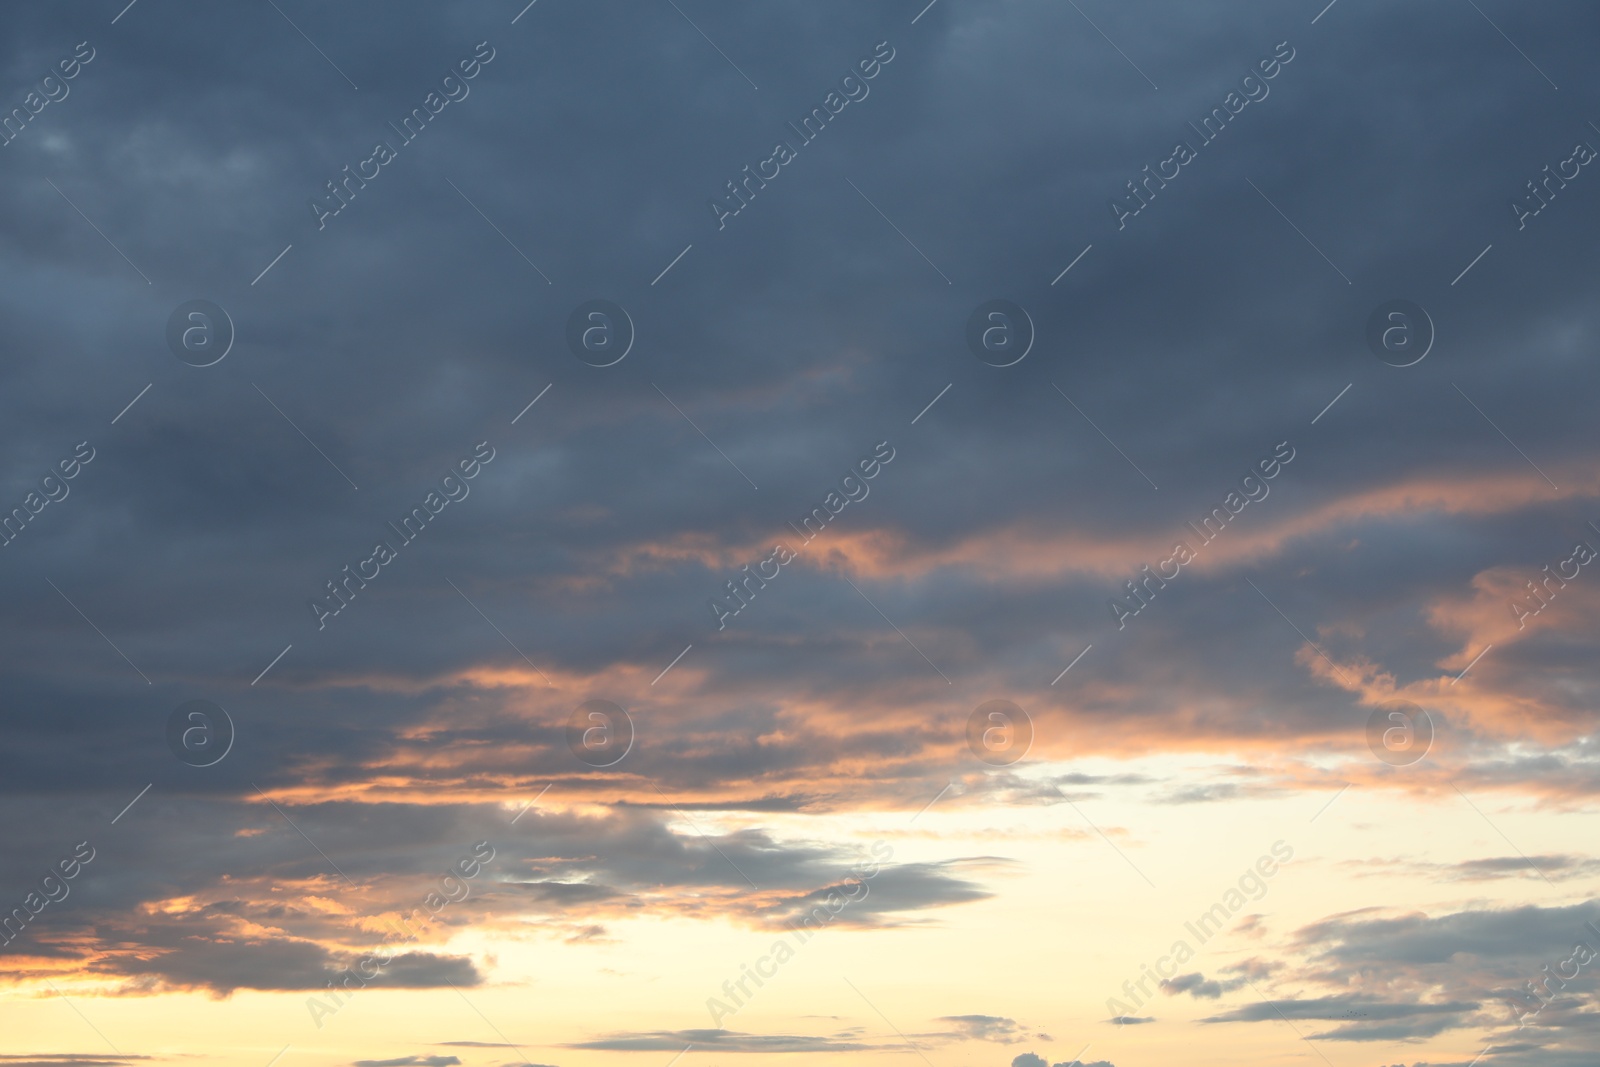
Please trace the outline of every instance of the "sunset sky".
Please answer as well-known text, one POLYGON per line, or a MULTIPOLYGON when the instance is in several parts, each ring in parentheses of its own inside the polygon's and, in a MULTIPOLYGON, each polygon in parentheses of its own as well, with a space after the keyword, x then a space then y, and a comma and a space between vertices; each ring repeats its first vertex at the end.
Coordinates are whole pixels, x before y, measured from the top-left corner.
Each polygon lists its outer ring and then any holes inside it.
POLYGON ((1600 10, 1577 1, 939 0, 741 4, 718 0, 236 0, 59 0, 0 8, 0 648, 0 1067, 697 1067, 896 1064, 905 1067, 1592 1067, 1600 1057, 1600 438, 1595 434, 1600 10))

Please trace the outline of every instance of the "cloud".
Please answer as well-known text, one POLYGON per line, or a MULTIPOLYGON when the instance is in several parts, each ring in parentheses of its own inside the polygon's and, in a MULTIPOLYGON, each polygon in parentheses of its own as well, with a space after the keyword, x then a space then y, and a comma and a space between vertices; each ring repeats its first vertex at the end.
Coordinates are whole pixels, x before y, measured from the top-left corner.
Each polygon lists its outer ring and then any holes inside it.
MULTIPOLYGON (((837 891, 863 857, 854 847, 777 838, 762 829, 707 835, 673 828, 662 812, 628 806, 582 812, 529 810, 509 830, 498 806, 481 804, 296 804, 286 799, 279 807, 210 803, 187 819, 189 848, 180 848, 153 823, 132 824, 102 848, 94 863, 117 868, 120 878, 53 924, 28 930, 29 950, 42 958, 74 959, 86 973, 128 980, 110 991, 139 996, 163 989, 199 989, 225 996, 239 989, 319 990, 380 946, 404 915, 416 941, 372 985, 405 988, 478 985, 487 977, 480 963, 442 947, 467 922, 516 930, 530 914, 574 943, 604 938, 604 919, 654 914, 724 918, 753 927, 780 929, 806 917, 837 891), (471 853, 486 832, 494 855, 465 885, 466 897, 441 907, 424 904, 440 887, 440 872, 471 853), (339 874, 305 846, 296 827, 339 858, 339 874), (347 901, 346 876, 362 886, 359 906, 347 901), (285 885, 299 887, 300 900, 284 898, 285 885), (748 894, 747 876, 764 887, 761 894, 748 894), (118 948, 136 942, 144 952, 118 948)), ((979 880, 1013 867, 998 856, 903 864, 887 859, 865 884, 869 890, 830 920, 841 927, 868 928, 904 925, 918 912, 985 899, 993 893, 979 880)), ((40 832, 18 807, 19 819, 0 829, 0 842, 40 832)), ((16 878, 19 899, 29 883, 8 872, 0 880, 16 878)), ((155 812, 171 802, 145 798, 155 812)), ((55 818, 41 804, 40 820, 55 818)))
MULTIPOLYGON (((893 923, 896 914, 986 899, 994 894, 963 874, 1005 869, 1010 863, 998 857, 976 857, 968 859, 929 863, 909 863, 886 867, 870 880, 866 897, 838 912, 835 920, 842 925, 881 925, 893 923)), ((763 916, 772 928, 788 928, 810 914, 832 895, 858 897, 860 891, 840 884, 777 900, 766 909, 763 916)))
POLYGON ((1587 923, 1600 922, 1600 910, 1591 904, 1547 907, 1529 906, 1499 909, 1471 909, 1435 916, 1418 913, 1393 916, 1361 912, 1336 916, 1304 927, 1295 934, 1301 944, 1315 948, 1324 959, 1346 965, 1438 966, 1466 954, 1481 960, 1532 959, 1570 949, 1572 941, 1588 933, 1587 923))
POLYGON ((1013 1018, 978 1014, 939 1017, 939 1021, 953 1024, 961 1038, 968 1040, 983 1040, 1009 1044, 1026 1040, 1029 1034, 1029 1028, 1018 1025, 1013 1018))
POLYGON ((374 1059, 353 1061, 352 1067, 452 1067, 463 1062, 456 1056, 429 1056, 409 1055, 402 1057, 378 1060, 374 1059))
MULTIPOLYGON (((317 992, 415 910, 469 843, 492 836, 498 858, 378 982, 412 990, 523 981, 507 955, 461 950, 517 932, 598 961, 635 921, 778 929, 828 900, 859 857, 831 833, 931 807, 917 843, 836 920, 845 935, 995 912, 1039 844, 1001 836, 979 850, 939 837, 938 819, 1086 794, 1229 810, 1350 780, 1355 796, 1432 789, 1580 807, 1600 795, 1600 577, 1586 567, 1522 630, 1509 606, 1600 519, 1598 308, 1580 185, 1520 233, 1503 202, 1585 129, 1484 19, 1404 4, 1331 9, 1265 99, 1121 230, 1106 204, 1215 103, 1247 57, 1309 20, 1234 0, 1104 27, 1162 86, 1158 95, 1067 4, 935 5, 910 29, 904 16, 845 1, 726 11, 704 29, 762 85, 757 95, 668 7, 636 33, 604 34, 596 5, 536 5, 517 26, 491 5, 424 5, 373 25, 331 4, 313 29, 328 65, 268 5, 136 5, 72 90, 5 148, 8 195, 0 206, 0 501, 12 508, 82 439, 98 456, 3 550, 0 886, 12 908, 70 843, 101 833, 90 873, 11 945, 6 988, 43 994, 42 975, 167 1012, 166 990, 317 992), (779 129, 768 101, 810 101, 849 48, 907 33, 901 56, 824 139, 721 230, 705 204, 779 129), (484 77, 322 229, 305 205, 491 22, 508 38, 484 77), (1298 457, 1123 630, 1107 605, 1286 436, 1298 457), (308 607, 477 442, 499 450, 470 488, 320 630, 308 607), (883 438, 900 450, 849 508, 720 630, 707 603, 774 544, 883 438), (1038 729, 1030 760, 1003 774, 976 765, 946 675, 964 692, 1023 694, 1038 729), (1372 307, 1408 286, 1437 313, 1443 347, 1416 369, 1383 367, 1360 344, 1372 307), (1442 744, 1406 776, 1371 760, 1360 727, 1377 703, 1399 695, 1437 713, 1442 744), (964 347, 968 303, 1002 290, 1033 309, 1040 344, 1015 368, 984 367, 964 347), (240 345, 216 368, 178 363, 161 333, 179 295, 211 295, 235 315, 240 345), (567 316, 600 289, 631 308, 642 343, 605 372, 566 352, 567 316), (162 735, 172 709, 201 695, 228 705, 240 744, 204 774, 173 759, 162 735), (618 768, 597 774, 568 748, 567 720, 590 697, 627 705, 641 741, 618 768), (1144 760, 1139 774, 1060 773, 1106 756, 1144 760)), ((1510 855, 1399 869, 1483 899, 1332 915, 1263 952, 1294 1003, 1480 1008, 1315 1021, 1406 1041, 1435 1026, 1487 1026, 1502 1000, 1585 936, 1595 860, 1556 852, 1532 859, 1568 896, 1531 910, 1510 855)), ((1552 0, 1507 32, 1570 96, 1594 38, 1590 6, 1552 0)), ((86 29, 70 4, 9 5, 0 66, 19 87, 86 29)), ((1551 1009, 1538 1024, 1595 1061, 1591 1018, 1551 1009)), ((1167 991, 1217 1001, 1235 973, 1216 967, 1167 991)), ((976 1040, 1012 1041, 1003 1016, 939 1022, 976 1040)), ((754 1052, 824 1038, 742 1036, 754 1052)), ((979 990, 919 1011, 984 1004, 979 990)), ((1411 899, 1377 891, 1340 907, 1411 899)))
MULTIPOLYGON (((1011 1063, 1011 1067, 1052 1067, 1046 1059, 1031 1052, 1026 1052, 1014 1057, 1011 1063)), ((1113 1063, 1104 1060, 1089 1062, 1077 1060, 1054 1064, 1053 1067, 1114 1067, 1113 1063)))
POLYGON ((622 1032, 587 1041, 566 1044, 566 1048, 613 1051, 680 1051, 690 1043, 702 1051, 737 1052, 752 1054, 806 1052, 847 1052, 874 1051, 889 1047, 848 1039, 795 1035, 760 1035, 723 1030, 692 1029, 686 1030, 632 1033, 622 1032))
POLYGON ((1206 979, 1202 973, 1194 972, 1163 980, 1159 984, 1161 991, 1170 996, 1179 995, 1186 992, 1196 999, 1218 999, 1226 992, 1242 987, 1247 982, 1245 978, 1232 979, 1225 982, 1214 979, 1206 979))
MULTIPOLYGON (((360 961, 356 955, 340 955, 315 942, 286 938, 197 938, 197 924, 150 924, 137 931, 144 944, 161 948, 155 952, 103 954, 87 965, 88 973, 132 979, 122 991, 141 994, 156 990, 204 989, 218 996, 227 996, 240 989, 321 991, 360 961)), ((479 985, 484 978, 469 958, 425 952, 408 952, 395 955, 370 983, 371 988, 420 989, 479 985)))
POLYGON ((1411 1040, 1433 1036, 1447 1029, 1464 1025, 1466 1014, 1480 1008, 1477 1002, 1424 1003, 1387 1001, 1351 994, 1320 998, 1276 1000, 1266 1003, 1248 1004, 1224 1013, 1202 1019, 1204 1023, 1261 1022, 1287 1019, 1351 1021, 1349 1025, 1318 1035, 1319 1039, 1352 1041, 1411 1040))
POLYGON ((1536 872, 1553 881, 1590 877, 1600 872, 1600 859, 1567 854, 1539 854, 1528 856, 1496 856, 1476 858, 1454 862, 1431 862, 1409 858, 1388 860, 1370 859, 1348 864, 1360 874, 1402 871, 1422 876, 1472 882, 1527 878, 1531 872, 1536 872))

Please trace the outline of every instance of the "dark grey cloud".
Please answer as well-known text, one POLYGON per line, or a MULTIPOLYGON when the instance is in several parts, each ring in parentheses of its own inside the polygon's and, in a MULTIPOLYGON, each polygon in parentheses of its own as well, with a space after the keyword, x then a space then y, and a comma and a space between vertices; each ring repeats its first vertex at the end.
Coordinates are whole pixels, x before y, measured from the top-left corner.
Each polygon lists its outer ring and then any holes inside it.
POLYGON ((1251 961, 1228 967, 1266 984, 1266 1000, 1248 1002, 1203 1019, 1206 1023, 1265 1022, 1284 1017, 1338 1023, 1312 1037, 1345 1042, 1418 1041, 1456 1029, 1479 1028, 1492 1034, 1513 1028, 1518 1035, 1549 1035, 1539 1048, 1559 1058, 1591 1041, 1596 1007, 1593 991, 1582 978, 1600 946, 1600 935, 1589 925, 1597 919, 1591 904, 1467 909, 1435 915, 1379 913, 1375 908, 1333 916, 1298 929, 1292 936, 1290 958, 1265 973, 1251 961))
MULTIPOLYGON (((781 535, 842 467, 955 381, 836 533, 892 533, 915 558, 1017 528, 1127 541, 1176 537, 1258 455, 1355 377, 1351 396, 1296 439, 1301 454, 1227 536, 1252 534, 1395 479, 1528 471, 1426 360, 1404 378, 1358 349, 1364 313, 1398 286, 1427 298, 1461 344, 1452 373, 1479 401, 1505 342, 1532 340, 1498 413, 1539 412, 1507 433, 1546 457, 1574 454, 1573 401, 1589 383, 1562 345, 1586 320, 1564 227, 1511 231, 1502 200, 1583 125, 1487 26, 1439 4, 1383 14, 1385 33, 1324 19, 1315 36, 1245 4, 1203 19, 1123 26, 1160 96, 1068 10, 930 11, 907 39, 898 13, 845 6, 720 19, 720 45, 766 73, 754 94, 670 12, 648 32, 617 34, 597 12, 536 10, 512 29, 479 4, 394 18, 361 3, 328 17, 318 35, 358 94, 273 12, 128 15, 61 101, 4 151, 24 194, 2 219, 14 248, 95 294, 95 314, 62 314, 70 289, 10 308, 21 356, 6 373, 29 405, 11 425, 13 495, 101 417, 157 378, 64 499, 39 516, 61 539, 17 542, 13 595, 45 621, 16 628, 15 690, 109 740, 141 735, 95 710, 138 678, 35 573, 49 573, 158 685, 139 697, 153 714, 204 686, 260 727, 280 690, 373 671, 425 679, 472 661, 522 662, 441 578, 450 577, 543 667, 592 672, 663 665, 697 635, 718 656, 705 701, 761 727, 751 692, 797 686, 827 701, 875 699, 943 683, 917 656, 867 656, 882 620, 846 613, 850 588, 802 563, 713 639, 703 602, 732 569, 688 560, 617 570, 641 544, 694 537, 719 550, 781 535), (853 58, 886 36, 899 50, 871 91, 721 233, 704 202, 853 58), (498 457, 433 528, 319 634, 303 604, 478 438, 497 438, 498 457), (1116 231, 1105 203, 1282 38, 1298 49, 1271 89, 1138 217, 1116 231), (456 103, 321 232, 304 203, 482 38, 497 54, 456 103), (207 375, 172 361, 158 334, 171 305, 216 278, 240 325, 239 349, 207 375), (1009 377, 975 364, 958 339, 966 310, 998 286, 1033 304, 1043 340, 1009 377), (595 288, 626 297, 651 343, 603 376, 563 351, 564 313, 595 288), (1462 230, 1502 241, 1476 271, 1517 314, 1507 317, 1447 282, 1477 247, 1462 230), (1054 379, 1165 488, 1156 495, 1048 386, 1054 379), (756 495, 650 386, 654 380, 766 487, 756 495), (849 187, 868 190, 958 283, 952 291, 849 187), (159 282, 142 281, 43 180, 57 183, 159 282), (1244 180, 1268 193, 1359 285, 1346 287, 1244 180), (251 387, 254 382, 364 488, 355 493, 251 387), (936 177, 908 164, 955 141, 972 149, 936 177), (449 178, 557 283, 548 286, 444 180, 449 178), (1488 153, 1476 115, 1519 114, 1488 153), (1494 78, 1456 86, 1441 74, 1475 58, 1494 78), (663 126, 673 85, 696 102, 690 118, 663 126), (969 196, 991 206, 980 218, 936 207, 969 196), (259 687, 245 685, 291 639, 296 646, 259 687), (141 322, 137 364, 112 362, 131 331, 141 322), (1089 242, 1096 250, 1054 289, 1047 282, 1089 242), (647 282, 688 242, 696 248, 654 289, 647 282), (238 57, 195 41, 269 42, 238 57), (554 388, 515 428, 508 418, 551 380, 554 388), (156 569, 127 566, 151 541, 162 545, 156 569), (357 270, 365 280, 359 311, 340 298, 357 270), (289 242, 295 249, 255 286, 248 281, 289 242), (829 294, 829 317, 803 314, 815 291, 829 294), (1424 120, 1436 136, 1419 157, 1411 132, 1424 120), (575 54, 561 42, 600 37, 609 47, 575 54), (1347 57, 1360 53, 1370 76, 1350 85, 1347 57), (530 604, 561 595, 562 624, 530 604), (1076 486, 1060 501, 1032 490, 1041 483, 1076 486), (64 348, 69 375, 34 354, 64 348), (142 151, 173 172, 124 165, 142 151), (904 354, 938 351, 925 376, 904 354), (257 120, 223 125, 244 101, 257 120), (653 159, 642 189, 631 161, 653 159)), ((1289 538, 1256 575, 1291 617, 1355 621, 1403 674, 1423 670, 1449 648, 1402 607, 1457 588, 1478 567, 1533 562, 1579 513, 1535 504, 1505 516, 1353 516, 1289 538), (1272 577, 1309 571, 1287 600, 1272 577)), ((1243 705, 1293 710, 1211 723, 1238 736, 1319 731, 1351 708, 1290 661, 1298 639, 1237 577, 1243 564, 1186 574, 1092 662, 1103 677, 1241 693, 1243 705)), ((952 563, 919 577, 916 602, 868 589, 947 673, 1031 677, 1105 630, 1112 578, 1074 574, 1023 582, 952 563)), ((291 737, 309 730, 342 756, 323 771, 346 778, 401 725, 318 713, 375 697, 320 693, 250 743, 255 770, 293 775, 291 737)), ((788 769, 836 756, 805 735, 785 746, 731 746, 679 769, 700 778, 788 769)), ((18 84, 81 32, 69 13, 22 12, 4 67, 18 84)), ((1581 5, 1551 5, 1537 23, 1542 63, 1559 81, 1583 78, 1568 25, 1590 24, 1581 5)), ((16 785, 61 779, 61 735, 21 720, 16 785)), ((852 745, 892 756, 931 741, 935 732, 856 737, 852 745)), ((439 690, 401 699, 400 717, 428 715, 462 698, 439 690)), ((1089 687, 1082 714, 1137 713, 1089 687)), ((1522 673, 1531 647, 1480 667, 1522 673)))
POLYGON ((1012 864, 994 856, 937 863, 906 863, 883 869, 869 880, 827 886, 778 901, 766 913, 773 924, 786 926, 810 913, 833 894, 853 901, 831 920, 849 925, 899 924, 898 914, 951 904, 974 902, 993 896, 993 892, 965 875, 1005 869, 1012 864), (866 885, 866 895, 862 896, 856 885, 866 885))
MULTIPOLYGON (((94 974, 129 979, 121 991, 131 994, 203 989, 224 997, 240 989, 284 991, 321 991, 360 964, 358 955, 335 955, 319 945, 282 938, 236 939, 213 944, 194 945, 195 925, 151 925, 127 931, 160 955, 150 958, 120 956, 94 961, 87 969, 94 974)), ((481 985, 483 977, 469 958, 422 952, 396 954, 372 983, 373 988, 424 989, 481 985)))
POLYGON ((385 1059, 373 1059, 353 1061, 353 1067, 451 1067, 462 1062, 457 1056, 429 1056, 409 1055, 407 1056, 385 1059))
POLYGON ((1321 957, 1334 964, 1415 966, 1445 964, 1463 954, 1482 960, 1522 959, 1569 950, 1573 940, 1589 935, 1585 923, 1600 921, 1600 914, 1592 904, 1553 907, 1527 906, 1504 909, 1465 910, 1435 917, 1419 913, 1392 917, 1358 913, 1330 918, 1303 928, 1296 935, 1303 944, 1315 947, 1321 957))
POLYGON ((1351 1026, 1322 1035, 1324 1039, 1353 1040, 1395 1040, 1402 1036, 1415 1037, 1430 1036, 1459 1021, 1461 1016, 1480 1007, 1477 1003, 1463 1002, 1419 1003, 1386 1002, 1375 998, 1348 995, 1344 996, 1304 999, 1278 1000, 1267 1003, 1248 1004, 1202 1020, 1207 1023, 1256 1022, 1285 1018, 1309 1020, 1364 1020, 1361 1026, 1351 1026), (1404 1024, 1371 1026, 1367 1022, 1404 1024))
MULTIPOLYGON (((121 992, 140 995, 164 989, 202 989, 223 997, 239 989, 320 990, 378 948, 381 937, 363 917, 410 915, 374 987, 425 988, 479 985, 492 970, 489 962, 432 950, 430 943, 472 923, 514 927, 530 916, 574 943, 608 936, 596 917, 652 914, 726 919, 776 930, 826 914, 826 924, 857 928, 894 927, 932 921, 935 909, 989 898, 984 880, 1013 866, 1004 858, 973 857, 937 863, 868 863, 861 850, 825 842, 784 840, 760 830, 718 835, 671 827, 662 812, 625 805, 591 814, 530 808, 517 815, 491 805, 397 804, 231 805, 194 798, 142 798, 111 835, 91 834, 98 847, 60 903, 48 906, 5 949, 18 958, 70 961, 89 972, 122 980, 121 992), (282 894, 283 885, 357 909, 354 917, 282 894), (153 916, 150 908, 175 899, 182 904, 153 916)), ((12 855, 38 855, 43 870, 60 825, 103 826, 105 815, 88 802, 63 812, 40 803, 0 829, 0 840, 12 855)), ((38 881, 24 865, 0 880, 0 888, 18 901, 38 881)))

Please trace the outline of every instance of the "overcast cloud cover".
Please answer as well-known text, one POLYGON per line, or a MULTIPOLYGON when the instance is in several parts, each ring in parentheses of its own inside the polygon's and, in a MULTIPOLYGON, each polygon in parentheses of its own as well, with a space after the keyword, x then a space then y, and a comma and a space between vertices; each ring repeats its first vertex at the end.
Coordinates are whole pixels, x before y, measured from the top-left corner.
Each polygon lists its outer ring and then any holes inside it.
POLYGON ((810 1062, 970 1065, 1296 1063, 1577 1067, 1600 1055, 1600 866, 1591 818, 1600 788, 1596 236, 1600 220, 1600 10, 1577 0, 1218 2, 539 0, 380 3, 375 0, 59 0, 0 8, 0 598, 0 907, 8 1064, 404 1064, 810 1062), (1218 907, 1223 933, 1185 929, 1218 907))

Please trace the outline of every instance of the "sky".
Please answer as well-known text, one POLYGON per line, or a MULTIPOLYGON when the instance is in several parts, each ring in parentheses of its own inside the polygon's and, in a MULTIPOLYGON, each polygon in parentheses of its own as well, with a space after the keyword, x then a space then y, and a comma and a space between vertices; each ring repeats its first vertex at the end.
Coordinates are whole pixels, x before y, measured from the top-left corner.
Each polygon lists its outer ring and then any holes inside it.
POLYGON ((345 1, 58 0, 0 10, 0 952, 2 1067, 723 1067, 734 1064, 945 1067, 1580 1067, 1600 1055, 1599 443, 1594 433, 1600 10, 1574 0, 1183 2, 903 0, 749 5, 715 0, 345 1))

